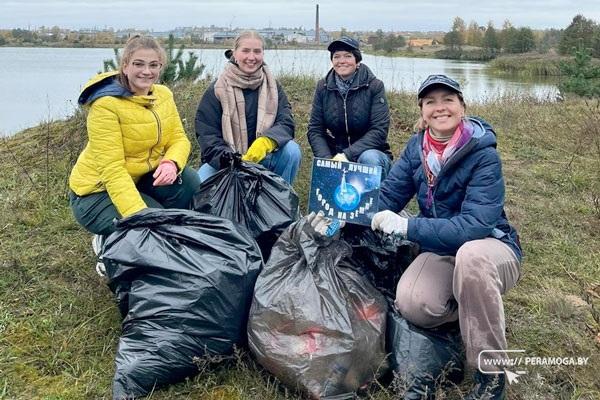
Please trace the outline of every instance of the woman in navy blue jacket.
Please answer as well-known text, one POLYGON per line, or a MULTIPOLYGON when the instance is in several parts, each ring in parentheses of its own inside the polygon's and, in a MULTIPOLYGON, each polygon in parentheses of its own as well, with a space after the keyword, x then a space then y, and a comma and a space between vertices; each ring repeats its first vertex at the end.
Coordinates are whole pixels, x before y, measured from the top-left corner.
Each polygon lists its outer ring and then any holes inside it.
MULTIPOLYGON (((381 188, 380 211, 373 218, 371 228, 397 235, 419 244, 422 252, 403 274, 397 287, 395 305, 404 318, 420 327, 433 328, 458 319, 469 365, 477 368, 481 350, 496 350, 483 353, 482 357, 496 360, 505 358, 506 341, 502 294, 514 286, 519 278, 522 254, 516 231, 508 222, 504 209, 505 190, 500 158, 496 148, 496 136, 490 125, 482 119, 465 116, 465 103, 458 83, 444 75, 432 75, 425 80, 418 91, 418 103, 422 113, 417 133, 411 137, 399 160, 394 164, 381 188), (406 217, 398 214, 415 195, 421 212, 415 217, 406 217)), ((503 399, 505 380, 504 371, 499 367, 489 367, 485 370, 475 372, 475 385, 469 399, 479 399, 486 391, 492 394, 491 399, 503 399)))

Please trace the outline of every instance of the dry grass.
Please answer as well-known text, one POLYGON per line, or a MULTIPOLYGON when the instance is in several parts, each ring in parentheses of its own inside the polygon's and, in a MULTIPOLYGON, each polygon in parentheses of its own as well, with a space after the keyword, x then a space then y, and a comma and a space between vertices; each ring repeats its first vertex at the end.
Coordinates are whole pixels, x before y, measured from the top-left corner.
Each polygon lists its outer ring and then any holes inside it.
MULTIPOLYGON (((545 103, 530 99, 504 98, 490 104, 474 107, 469 111, 487 118, 496 128, 506 176, 508 215, 520 231, 526 256, 523 276, 518 286, 506 296, 509 346, 513 349, 525 349, 530 356, 592 356, 588 367, 540 367, 533 369, 509 390, 509 399, 600 399, 600 384, 598 379, 600 316, 600 205, 600 115, 595 104, 572 99, 562 103, 545 103)), ((42 124, 0 142, 0 315, 0 399, 109 399, 114 365, 113 361, 120 330, 118 312, 108 289, 95 273, 89 235, 76 224, 68 208, 66 178, 85 140, 84 115, 78 114, 67 121, 42 124)), ((239 352, 233 360, 218 364, 199 361, 200 374, 195 378, 153 393, 151 399, 296 399, 296 395, 280 386, 244 352, 239 352)), ((309 78, 283 77, 282 82, 292 103, 297 124, 297 140, 305 151, 305 158, 296 187, 305 205, 309 175, 310 153, 306 137, 306 126, 315 82, 309 78)), ((391 93, 392 124, 389 138, 397 155, 409 136, 416 113, 413 96, 391 93)), ((188 132, 192 137, 195 107, 207 83, 177 88, 177 101, 188 132)), ((376 385, 363 396, 378 400, 398 398, 391 386, 376 385)), ((460 398, 466 386, 443 394, 439 398, 460 398)))

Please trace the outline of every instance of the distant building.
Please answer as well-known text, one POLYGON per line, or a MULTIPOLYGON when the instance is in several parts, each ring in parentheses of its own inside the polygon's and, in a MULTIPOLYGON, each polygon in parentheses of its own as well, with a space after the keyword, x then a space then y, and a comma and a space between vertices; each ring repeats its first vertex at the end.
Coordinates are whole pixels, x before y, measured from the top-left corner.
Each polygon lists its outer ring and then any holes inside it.
POLYGON ((275 40, 278 35, 278 31, 272 28, 264 28, 266 29, 261 29, 257 30, 258 34, 264 39, 267 40, 275 40))
POLYGON ((304 43, 308 43, 307 34, 303 31, 295 31, 293 32, 287 33, 285 36, 285 41, 288 42, 304 43))
POLYGON ((130 38, 129 37, 139 34, 142 35, 150 34, 148 32, 139 30, 125 29, 121 29, 123 30, 119 30, 114 34, 118 37, 130 38))
POLYGON ((169 32, 176 38, 180 38, 179 39, 183 38, 191 36, 190 35, 190 33, 184 28, 177 28, 169 32))
MULTIPOLYGON (((330 42, 331 40, 331 36, 326 32, 322 29, 321 28, 319 38, 319 42, 325 44, 330 42)), ((315 42, 315 32, 317 32, 313 29, 309 30, 307 30, 306 33, 307 42, 315 42)))
MULTIPOLYGON (((121 29, 114 32, 111 28, 111 34, 118 38, 127 38, 137 34, 148 35, 158 39, 165 39, 172 35, 177 39, 190 38, 197 43, 230 44, 244 29, 239 29, 233 30, 223 27, 219 27, 212 25, 209 27, 178 27, 168 31, 152 31, 132 29, 121 29)), ((310 43, 315 43, 315 29, 306 30, 301 27, 292 29, 282 28, 277 29, 273 28, 265 28, 256 30, 264 39, 275 45, 289 43, 305 44, 310 43)), ((77 32, 80 36, 86 36, 97 37, 100 31, 97 29, 82 29, 77 32)), ((318 42, 323 43, 329 43, 332 39, 330 34, 322 29, 320 29, 318 42)))
POLYGON ((150 31, 152 32, 148 32, 148 35, 156 39, 168 38, 171 33, 170 31, 150 31))
POLYGON ((419 47, 432 46, 434 43, 434 39, 409 39, 407 43, 408 47, 419 47))
POLYGON ((233 31, 229 31, 227 32, 215 32, 212 36, 212 43, 219 43, 223 44, 232 41, 237 38, 238 34, 237 32, 233 31))

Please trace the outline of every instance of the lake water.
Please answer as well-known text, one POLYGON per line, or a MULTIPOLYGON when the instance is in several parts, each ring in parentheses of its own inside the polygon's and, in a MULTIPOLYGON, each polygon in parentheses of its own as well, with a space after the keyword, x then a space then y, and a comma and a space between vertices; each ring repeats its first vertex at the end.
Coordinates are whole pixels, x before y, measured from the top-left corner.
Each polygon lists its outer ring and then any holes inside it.
MULTIPOLYGON (((18 48, 0 47, 0 136, 6 136, 44 121, 64 118, 73 113, 77 106, 76 101, 82 85, 102 68, 103 59, 113 58, 113 50, 109 48, 18 48)), ((363 60, 385 84, 387 89, 414 92, 428 74, 443 73, 453 77, 461 82, 467 103, 484 102, 507 93, 532 95, 539 98, 554 98, 559 91, 553 83, 500 78, 488 75, 485 70, 485 64, 447 60, 392 57, 365 55, 363 60)), ((265 59, 275 74, 306 74, 321 77, 330 69, 329 53, 324 50, 266 50, 265 59)), ((218 75, 226 61, 223 55, 223 50, 205 49, 195 51, 206 66, 204 74, 218 75)))

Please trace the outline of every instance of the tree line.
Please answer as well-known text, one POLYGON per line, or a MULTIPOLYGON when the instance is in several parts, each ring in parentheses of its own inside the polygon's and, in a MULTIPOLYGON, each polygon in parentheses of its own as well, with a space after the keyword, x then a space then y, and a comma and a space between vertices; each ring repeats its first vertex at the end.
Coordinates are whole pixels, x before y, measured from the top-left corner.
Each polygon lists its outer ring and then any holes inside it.
POLYGON ((596 22, 581 15, 576 15, 566 29, 549 29, 542 31, 535 31, 528 27, 515 27, 509 20, 505 21, 501 29, 496 29, 491 21, 485 26, 480 26, 473 20, 467 26, 462 18, 455 17, 450 31, 445 34, 443 41, 447 48, 438 54, 444 58, 458 58, 490 60, 501 54, 520 54, 534 51, 541 54, 553 51, 561 55, 573 55, 576 48, 581 45, 591 50, 593 57, 600 57, 600 26, 596 22), (465 49, 465 46, 475 47, 479 49, 465 49))

